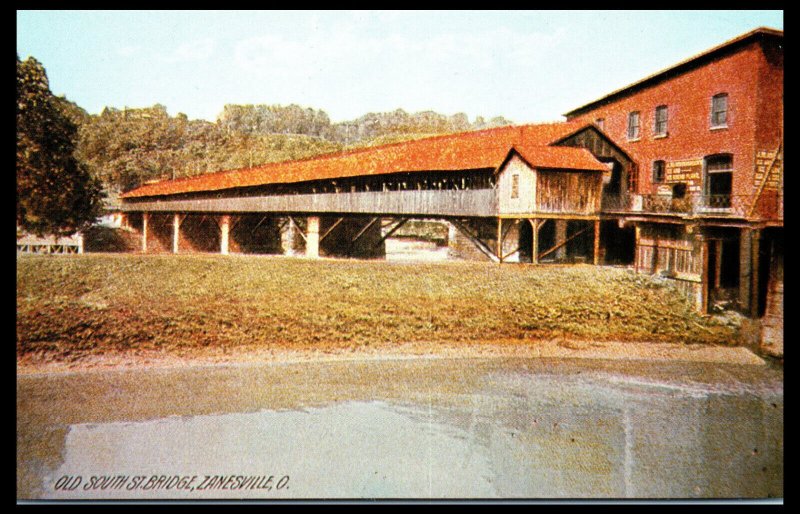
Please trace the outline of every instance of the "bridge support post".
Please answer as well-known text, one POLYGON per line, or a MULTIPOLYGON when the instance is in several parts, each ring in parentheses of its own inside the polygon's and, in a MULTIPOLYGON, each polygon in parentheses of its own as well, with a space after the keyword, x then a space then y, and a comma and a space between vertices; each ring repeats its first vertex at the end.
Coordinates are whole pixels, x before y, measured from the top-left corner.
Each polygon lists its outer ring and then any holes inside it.
POLYGON ((179 213, 175 213, 173 217, 173 228, 172 247, 172 251, 175 255, 179 252, 180 230, 180 224, 181 222, 179 213))
POLYGON ((229 244, 230 222, 230 215, 222 215, 220 221, 220 253, 223 255, 229 255, 229 244))
POLYGON ((600 220, 594 220, 594 228, 593 251, 593 265, 600 265, 600 220))
POLYGON ((498 217, 497 232, 497 239, 496 254, 501 264, 503 261, 503 254, 502 241, 503 243, 502 231, 503 219, 498 217))
POLYGON ((145 211, 142 215, 142 239, 141 237, 142 245, 142 253, 147 253, 148 247, 147 241, 148 235, 148 225, 150 214, 145 211))
POLYGON ((313 258, 319 258, 319 247, 320 237, 319 233, 320 223, 320 218, 317 216, 309 216, 307 223, 306 248, 306 257, 313 258))
POLYGON ((539 264, 538 254, 539 255, 539 219, 533 219, 529 220, 532 230, 532 241, 531 264, 539 264))
POLYGON ((698 292, 696 302, 696 309, 699 313, 704 314, 708 312, 709 300, 709 283, 708 279, 709 269, 709 248, 710 242, 703 236, 699 236, 700 246, 701 251, 700 255, 701 267, 701 285, 698 292))
POLYGON ((296 250, 295 242, 296 232, 296 225, 287 217, 285 222, 282 226, 280 235, 281 239, 281 250, 284 255, 294 255, 296 250))
POLYGON ((741 229, 740 244, 740 262, 739 295, 739 303, 743 306, 750 317, 757 317, 758 313, 759 295, 759 272, 760 230, 748 228, 741 229))
MULTIPOLYGON (((556 219, 555 222, 555 227, 556 231, 555 236, 555 241, 556 245, 563 243, 567 238, 567 226, 568 220, 564 219, 556 219)), ((566 251, 566 245, 562 245, 555 253, 555 257, 557 261, 561 261, 565 259, 567 254, 566 251)))

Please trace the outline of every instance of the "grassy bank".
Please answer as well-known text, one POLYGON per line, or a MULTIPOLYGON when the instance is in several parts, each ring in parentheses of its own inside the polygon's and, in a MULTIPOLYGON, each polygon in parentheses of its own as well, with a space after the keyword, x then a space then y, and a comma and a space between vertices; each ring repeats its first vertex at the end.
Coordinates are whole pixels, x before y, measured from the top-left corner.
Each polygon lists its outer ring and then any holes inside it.
POLYGON ((735 339, 735 330, 695 315, 687 302, 669 286, 625 270, 587 266, 527 266, 474 263, 407 264, 357 261, 311 261, 251 256, 147 256, 107 254, 57 257, 25 256, 17 260, 17 352, 70 359, 105 351, 160 350, 181 353, 200 347, 332 345, 345 348, 387 343, 417 341, 449 343, 507 339, 517 340, 563 338, 579 340, 729 343, 735 339))

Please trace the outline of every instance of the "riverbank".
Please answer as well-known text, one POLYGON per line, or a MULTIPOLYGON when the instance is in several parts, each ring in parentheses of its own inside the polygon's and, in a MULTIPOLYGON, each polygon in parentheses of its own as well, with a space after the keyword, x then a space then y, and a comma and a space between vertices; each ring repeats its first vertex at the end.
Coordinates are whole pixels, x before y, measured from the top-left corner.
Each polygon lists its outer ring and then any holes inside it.
MULTIPOLYGON (((414 354, 520 352, 533 355, 555 351, 597 350, 599 344, 658 343, 682 346, 737 346, 740 330, 734 318, 697 316, 689 302, 665 280, 636 274, 626 269, 583 265, 563 266, 502 265, 466 262, 427 263, 339 260, 310 260, 262 256, 89 254, 54 258, 46 256, 22 256, 17 260, 17 355, 19 364, 87 366, 92 363, 161 360, 271 359, 295 356, 414 354)), ((611 353, 625 354, 630 348, 621 347, 611 353)))
POLYGON ((254 347, 240 347, 232 350, 206 349, 178 354, 165 352, 145 351, 135 353, 119 352, 88 356, 78 360, 66 361, 31 355, 18 356, 17 369, 18 375, 114 370, 129 370, 247 364, 274 364, 412 359, 419 358, 451 359, 514 358, 534 359, 547 358, 607 360, 616 361, 672 361, 763 366, 769 363, 746 348, 697 344, 638 342, 595 342, 556 340, 522 342, 508 340, 474 343, 464 345, 443 343, 435 344, 426 343, 382 344, 359 348, 340 348, 333 345, 318 345, 285 349, 254 347))

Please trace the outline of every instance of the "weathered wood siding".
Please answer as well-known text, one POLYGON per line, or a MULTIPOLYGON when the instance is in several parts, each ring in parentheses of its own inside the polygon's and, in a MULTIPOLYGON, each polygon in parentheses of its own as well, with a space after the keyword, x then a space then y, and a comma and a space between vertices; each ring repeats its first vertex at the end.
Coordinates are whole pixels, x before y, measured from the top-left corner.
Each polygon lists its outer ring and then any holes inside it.
POLYGON ((612 158, 621 164, 627 169, 632 164, 632 160, 618 149, 607 137, 603 135, 594 127, 587 127, 558 143, 559 146, 565 146, 583 148, 587 149, 594 155, 599 158, 612 158))
POLYGON ((499 208, 500 214, 507 214, 530 213, 535 211, 536 205, 536 171, 532 169, 515 154, 500 171, 497 178, 497 185, 499 208), (514 186, 514 176, 517 176, 517 194, 515 199, 513 192, 514 186))
MULTIPOLYGON (((627 186, 630 182, 630 175, 636 172, 635 165, 631 158, 624 153, 595 127, 588 127, 559 142, 558 146, 567 146, 587 149, 600 160, 604 162, 615 161, 620 165, 620 181, 621 185, 619 193, 606 198, 610 206, 623 204, 629 193, 627 186)), ((606 178, 611 179, 610 171, 606 178)))
POLYGON ((685 280, 700 282, 702 270, 702 264, 698 256, 700 251, 697 241, 689 237, 672 237, 661 235, 660 237, 648 232, 647 236, 640 237, 637 253, 637 267, 641 272, 656 273, 664 271, 673 273, 685 280))
POLYGON ((698 239, 686 233, 683 227, 678 225, 661 225, 641 224, 636 250, 635 267, 639 272, 653 274, 665 272, 672 279, 671 283, 690 301, 694 303, 698 309, 702 308, 704 283, 702 279, 703 271, 703 243, 698 239))
POLYGON ((495 189, 473 190, 428 190, 339 193, 269 196, 205 198, 193 199, 165 199, 125 202, 121 210, 132 212, 225 212, 229 213, 248 212, 324 213, 450 216, 497 216, 497 198, 495 189))
POLYGON ((550 170, 537 170, 536 201, 535 211, 542 213, 593 214, 600 212, 600 205, 602 185, 602 174, 598 172, 577 172, 550 170))

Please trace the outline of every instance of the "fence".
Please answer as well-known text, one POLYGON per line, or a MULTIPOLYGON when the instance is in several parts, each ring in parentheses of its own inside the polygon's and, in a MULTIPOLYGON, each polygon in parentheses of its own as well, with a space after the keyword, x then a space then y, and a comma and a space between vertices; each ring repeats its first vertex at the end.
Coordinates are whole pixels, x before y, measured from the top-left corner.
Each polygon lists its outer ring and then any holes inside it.
POLYGON ((46 237, 40 237, 29 234, 25 234, 17 238, 17 254, 80 254, 84 253, 83 238, 82 234, 77 234, 67 237, 58 238, 54 236, 46 237))
POLYGON ((682 198, 675 198, 669 195, 660 195, 656 194, 604 197, 602 204, 603 212, 618 212, 717 217, 724 217, 773 220, 783 220, 783 194, 771 194, 762 194, 754 205, 755 196, 751 195, 692 195, 688 194, 682 198))

